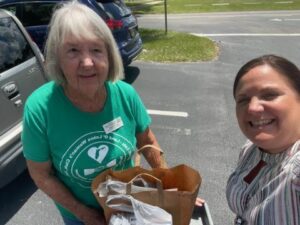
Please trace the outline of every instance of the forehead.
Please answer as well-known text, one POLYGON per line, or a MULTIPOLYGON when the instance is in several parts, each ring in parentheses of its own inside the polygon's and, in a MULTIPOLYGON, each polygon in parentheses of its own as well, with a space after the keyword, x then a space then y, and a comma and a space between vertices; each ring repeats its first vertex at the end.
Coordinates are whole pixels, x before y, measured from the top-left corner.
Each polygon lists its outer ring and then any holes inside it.
POLYGON ((70 34, 69 35, 65 35, 61 43, 62 46, 73 45, 90 45, 105 46, 105 45, 104 41, 100 38, 96 36, 91 36, 85 37, 87 36, 77 36, 70 34))
POLYGON ((243 76, 241 78, 237 86, 236 93, 237 95, 241 92, 247 92, 251 90, 259 90, 264 88, 281 87, 279 88, 290 89, 294 89, 290 83, 290 82, 286 76, 278 72, 270 66, 268 65, 262 65, 256 67, 252 69, 243 76))

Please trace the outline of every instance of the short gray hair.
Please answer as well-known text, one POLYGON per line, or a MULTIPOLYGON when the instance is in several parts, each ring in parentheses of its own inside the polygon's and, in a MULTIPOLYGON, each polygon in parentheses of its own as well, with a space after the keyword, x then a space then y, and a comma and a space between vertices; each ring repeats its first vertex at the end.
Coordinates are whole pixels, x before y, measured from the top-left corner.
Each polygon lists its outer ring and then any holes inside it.
POLYGON ((63 3, 54 11, 50 24, 50 29, 46 43, 45 49, 46 69, 49 77, 53 80, 60 84, 65 83, 66 81, 58 60, 58 52, 68 34, 80 39, 89 39, 95 37, 95 36, 101 39, 105 44, 108 54, 109 68, 107 80, 114 81, 123 78, 123 66, 120 54, 111 31, 101 17, 91 9, 75 0, 63 3))

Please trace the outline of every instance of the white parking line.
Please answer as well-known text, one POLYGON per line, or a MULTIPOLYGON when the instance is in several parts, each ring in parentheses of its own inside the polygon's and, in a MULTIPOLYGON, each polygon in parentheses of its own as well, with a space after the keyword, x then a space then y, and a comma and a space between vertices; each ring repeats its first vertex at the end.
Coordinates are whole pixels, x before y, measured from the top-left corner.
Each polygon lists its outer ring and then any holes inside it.
POLYGON ((287 19, 273 18, 275 19, 270 19, 270 21, 274 22, 278 22, 293 21, 300 21, 300 18, 291 19, 287 19))
MULTIPOLYGON (((223 3, 213 3, 210 5, 215 6, 226 6, 230 5, 230 3, 226 3, 227 2, 223 3)), ((274 4, 291 4, 295 2, 292 1, 281 1, 277 2, 272 3, 274 4)), ((245 2, 241 4, 250 5, 254 5, 263 4, 260 2, 245 2)), ((186 7, 200 6, 203 4, 185 4, 187 5, 183 5, 186 7)))
POLYGON ((171 111, 167 111, 157 110, 148 109, 147 112, 152 115, 157 115, 168 116, 183 117, 188 117, 188 113, 186 112, 171 111))
POLYGON ((273 18, 275 19, 270 19, 270 21, 275 22, 281 22, 285 19, 273 18))
POLYGON ((214 37, 232 37, 247 36, 251 36, 256 37, 260 36, 265 37, 296 37, 300 36, 300 33, 292 33, 288 34, 278 33, 243 33, 232 33, 210 34, 194 33, 190 33, 193 35, 197 36, 214 37))
POLYGON ((214 3, 211 5, 216 6, 226 6, 230 4, 228 3, 214 3))
POLYGON ((263 4, 261 2, 245 2, 241 4, 250 5, 263 4))
POLYGON ((292 4, 294 2, 292 1, 283 1, 279 2, 274 2, 274 4, 292 4))

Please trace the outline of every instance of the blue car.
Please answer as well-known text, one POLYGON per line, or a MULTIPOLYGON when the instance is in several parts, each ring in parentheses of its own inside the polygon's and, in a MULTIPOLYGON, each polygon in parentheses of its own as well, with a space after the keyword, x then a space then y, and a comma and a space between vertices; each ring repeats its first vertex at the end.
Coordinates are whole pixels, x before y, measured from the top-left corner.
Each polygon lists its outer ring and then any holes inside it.
MULTIPOLYGON (((82 3, 94 10, 100 16, 104 19, 111 30, 121 54, 124 66, 128 66, 132 61, 142 50, 142 42, 138 30, 137 20, 130 10, 122 0, 78 0, 82 3)), ((33 40, 43 52, 45 41, 47 34, 48 27, 54 7, 59 3, 66 0, 4 0, 0 2, 0 8, 3 8, 13 13, 21 21, 33 40)))

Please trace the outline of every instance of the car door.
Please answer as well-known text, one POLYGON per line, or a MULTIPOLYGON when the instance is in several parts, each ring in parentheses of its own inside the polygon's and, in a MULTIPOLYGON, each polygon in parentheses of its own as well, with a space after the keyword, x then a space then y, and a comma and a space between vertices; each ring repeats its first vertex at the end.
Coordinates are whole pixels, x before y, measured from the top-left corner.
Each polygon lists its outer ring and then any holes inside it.
POLYGON ((43 67, 41 55, 36 45, 33 44, 25 30, 17 20, 7 14, 0 13, 0 18, 0 90, 0 116, 1 120, 0 125, 0 156, 4 154, 4 151, 8 145, 13 145, 13 143, 20 139, 20 134, 22 129, 21 122, 24 103, 29 95, 37 88, 47 81, 43 67))

